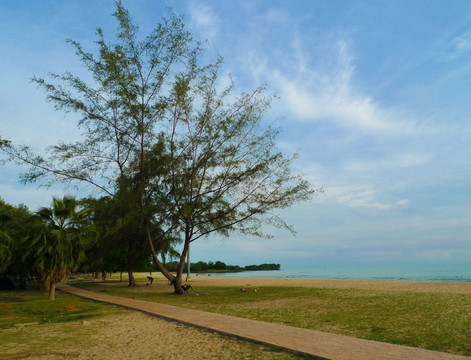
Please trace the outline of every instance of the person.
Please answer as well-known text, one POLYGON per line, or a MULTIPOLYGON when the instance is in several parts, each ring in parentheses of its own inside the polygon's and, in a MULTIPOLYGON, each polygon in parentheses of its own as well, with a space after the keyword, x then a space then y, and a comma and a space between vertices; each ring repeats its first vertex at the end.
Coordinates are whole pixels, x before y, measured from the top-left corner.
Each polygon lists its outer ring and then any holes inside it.
MULTIPOLYGON (((154 278, 150 276, 147 276, 148 280, 148 284, 149 284, 152 285, 154 278)), ((148 286, 150 285, 146 285, 148 286)))

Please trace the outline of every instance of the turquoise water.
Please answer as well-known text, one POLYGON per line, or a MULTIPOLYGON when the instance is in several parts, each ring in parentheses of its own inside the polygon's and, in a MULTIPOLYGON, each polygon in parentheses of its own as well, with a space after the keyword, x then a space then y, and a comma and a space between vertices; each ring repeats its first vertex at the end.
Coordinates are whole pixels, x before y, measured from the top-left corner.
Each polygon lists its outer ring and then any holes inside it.
POLYGON ((276 271, 247 271, 235 273, 205 274, 192 274, 192 276, 208 276, 247 277, 282 278, 303 279, 332 279, 355 280, 397 281, 413 281, 436 282, 471 282, 471 268, 461 267, 452 268, 422 269, 351 269, 283 269, 276 271))

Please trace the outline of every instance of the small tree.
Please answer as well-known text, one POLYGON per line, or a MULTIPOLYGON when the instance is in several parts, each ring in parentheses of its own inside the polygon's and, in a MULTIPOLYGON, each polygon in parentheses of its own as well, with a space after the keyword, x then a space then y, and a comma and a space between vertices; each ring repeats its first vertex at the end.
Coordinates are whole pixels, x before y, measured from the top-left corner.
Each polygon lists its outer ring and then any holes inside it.
POLYGON ((34 254, 35 262, 35 267, 40 276, 40 282, 45 288, 49 290, 49 299, 54 301, 56 284, 61 282, 68 278, 72 270, 78 267, 84 259, 86 243, 89 237, 93 235, 93 227, 90 220, 90 211, 87 209, 79 209, 78 204, 74 198, 66 197, 62 199, 53 198, 53 204, 52 208, 42 208, 37 213, 36 221, 32 229, 32 233, 30 239, 30 253, 34 254))

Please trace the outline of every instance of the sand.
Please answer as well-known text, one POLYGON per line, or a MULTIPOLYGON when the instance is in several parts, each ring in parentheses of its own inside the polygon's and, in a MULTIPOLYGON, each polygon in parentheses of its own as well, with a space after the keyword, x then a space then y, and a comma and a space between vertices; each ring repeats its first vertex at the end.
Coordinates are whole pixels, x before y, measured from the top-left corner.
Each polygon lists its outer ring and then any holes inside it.
MULTIPOLYGON (((410 291, 415 292, 438 293, 471 294, 471 283, 459 282, 454 283, 434 282, 380 281, 331 280, 305 279, 262 278, 229 277, 227 276, 195 276, 191 276, 190 283, 202 286, 232 286, 251 287, 274 286, 316 287, 321 288, 350 289, 377 290, 392 291, 410 291)), ((152 275, 158 281, 166 281, 162 275, 160 273, 152 275)), ((142 273, 143 278, 149 274, 142 273)))
MULTIPOLYGON (((281 352, 274 352, 271 348, 212 333, 204 330, 160 319, 139 312, 122 309, 118 314, 107 315, 100 318, 63 324, 32 324, 23 328, 13 328, 5 330, 15 339, 15 335, 29 336, 31 342, 14 341, 4 345, 0 359, 63 359, 68 358, 87 359, 91 358, 102 359, 240 359, 279 359, 296 358, 295 356, 281 352), (42 350, 38 356, 38 348, 42 350)), ((213 276, 193 276, 189 282, 194 286, 230 286, 251 287, 274 286, 294 286, 348 289, 370 289, 388 291, 402 291, 471 294, 471 283, 393 282, 375 281, 327 280, 296 279, 252 278, 213 276)), ((159 288, 164 291, 172 292, 172 287, 167 285, 167 280, 159 274, 153 273, 154 281, 153 290, 159 288)), ((145 283, 141 280, 139 289, 146 290, 145 283)), ((142 279, 146 277, 148 273, 135 274, 142 279)))
POLYGON ((97 319, 90 319, 62 324, 58 323, 54 324, 31 325, 1 330, 13 340, 2 343, 1 359, 37 359, 46 360, 69 359, 109 359, 116 360, 141 359, 297 359, 293 355, 264 346, 217 334, 204 330, 153 317, 140 312, 128 310, 122 310, 119 314, 107 315, 97 319))

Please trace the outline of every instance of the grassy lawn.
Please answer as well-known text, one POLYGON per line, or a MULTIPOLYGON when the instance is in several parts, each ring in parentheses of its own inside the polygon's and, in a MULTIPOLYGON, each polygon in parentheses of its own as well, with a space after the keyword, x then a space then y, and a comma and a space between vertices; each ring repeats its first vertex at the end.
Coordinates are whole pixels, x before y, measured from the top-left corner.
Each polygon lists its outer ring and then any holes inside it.
POLYGON ((116 312, 122 310, 116 306, 91 301, 66 294, 58 294, 58 298, 54 301, 49 301, 47 293, 42 291, 34 290, 26 291, 0 291, 0 329, 5 329, 11 327, 24 327, 32 325, 50 323, 61 323, 88 319, 116 312))
POLYGON ((111 281, 106 283, 96 282, 82 282, 75 285, 93 290, 106 292, 111 295, 125 296, 190 308, 272 322, 386 342, 463 355, 471 356, 471 295, 434 293, 421 293, 398 291, 361 290, 351 289, 327 289, 303 287, 269 287, 251 288, 249 292, 241 292, 240 287, 202 287, 194 285, 194 289, 188 295, 176 296, 171 294, 172 288, 161 282, 151 287, 139 286, 135 288, 128 288, 122 283, 111 281))
POLYGON ((2 348, 0 359, 7 359, 31 357, 52 356, 52 358, 65 358, 78 355, 74 349, 90 346, 90 340, 98 331, 97 326, 85 326, 81 324, 96 322, 99 317, 126 312, 117 306, 99 303, 75 297, 71 295, 58 293, 56 301, 49 301, 47 292, 32 290, 23 290, 21 291, 0 291, 0 341, 2 348))
POLYGON ((305 358, 304 356, 284 352, 278 349, 240 340, 169 322, 162 325, 149 324, 150 317, 138 312, 130 311, 118 306, 96 302, 60 292, 57 292, 55 301, 48 301, 48 292, 33 290, 0 291, 0 343, 2 347, 0 359, 46 358, 50 359, 85 358, 92 357, 103 359, 115 357, 125 358, 161 359, 178 358, 191 358, 194 350, 189 346, 189 353, 176 353, 182 345, 192 341, 203 348, 196 357, 202 359, 227 359, 229 352, 231 359, 275 359, 284 360, 305 358), (165 346, 154 341, 166 337, 174 338, 176 344, 165 346), (205 346, 210 349, 209 355, 205 350, 205 346))

